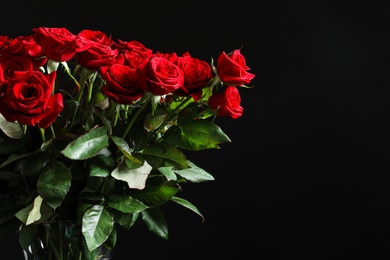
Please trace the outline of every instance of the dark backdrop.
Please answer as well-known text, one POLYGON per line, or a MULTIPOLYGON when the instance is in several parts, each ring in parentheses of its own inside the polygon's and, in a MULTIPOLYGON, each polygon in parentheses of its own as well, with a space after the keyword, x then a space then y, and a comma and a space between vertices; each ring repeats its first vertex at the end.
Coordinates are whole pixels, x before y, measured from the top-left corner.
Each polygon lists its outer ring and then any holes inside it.
MULTIPOLYGON (((114 260, 140 259, 203 258, 211 256, 266 260, 281 259, 295 260, 310 259, 390 259, 390 239, 389 116, 390 80, 389 53, 390 5, 374 1, 244 1, 154 1, 148 0, 123 2, 110 0, 102 3, 95 1, 58 1, 49 4, 37 1, 0 4, 0 33, 12 36, 30 34, 32 27, 65 27, 75 34, 84 29, 100 30, 122 40, 139 40, 152 49, 180 53, 188 50, 192 55, 207 60, 223 52, 243 47, 242 52, 256 77, 253 81, 254 89, 241 91, 244 114, 240 119, 220 119, 220 125, 233 141, 221 149, 190 154, 190 159, 214 175, 216 181, 186 186, 181 195, 196 205, 206 218, 205 222, 188 210, 168 203, 164 210, 169 226, 169 239, 165 241, 150 233, 141 221, 127 233, 120 229, 114 260)), ((20 260, 12 256, 19 250, 16 237, 0 240, 0 259, 20 260)))

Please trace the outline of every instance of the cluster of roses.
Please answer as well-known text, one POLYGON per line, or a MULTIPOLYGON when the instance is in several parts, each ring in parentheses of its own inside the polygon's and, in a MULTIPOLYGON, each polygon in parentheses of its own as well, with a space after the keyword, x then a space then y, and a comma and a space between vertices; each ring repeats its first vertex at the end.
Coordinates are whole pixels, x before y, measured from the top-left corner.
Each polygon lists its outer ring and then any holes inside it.
MULTIPOLYGON (((75 35, 65 28, 53 28, 41 27, 33 29, 31 35, 12 38, 5 36, 0 36, 0 112, 7 121, 33 126, 37 125, 41 128, 47 128, 53 123, 64 108, 63 96, 60 91, 55 91, 55 87, 58 65, 62 64, 67 70, 67 62, 75 62, 84 69, 97 72, 104 83, 100 92, 118 104, 131 105, 142 97, 145 93, 149 93, 160 98, 159 102, 164 102, 173 96, 191 96, 195 101, 201 97, 203 88, 212 84, 216 86, 221 85, 227 86, 219 91, 215 90, 208 100, 208 107, 216 111, 216 116, 230 116, 235 119, 242 115, 243 109, 240 105, 241 100, 237 87, 247 85, 256 76, 250 72, 244 57, 238 48, 228 54, 224 52, 218 57, 216 66, 205 61, 192 57, 188 51, 180 56, 175 53, 167 53, 155 52, 137 41, 129 41, 115 40, 101 31, 89 30, 83 30, 75 35)), ((74 79, 74 86, 80 87, 76 79, 74 79)))

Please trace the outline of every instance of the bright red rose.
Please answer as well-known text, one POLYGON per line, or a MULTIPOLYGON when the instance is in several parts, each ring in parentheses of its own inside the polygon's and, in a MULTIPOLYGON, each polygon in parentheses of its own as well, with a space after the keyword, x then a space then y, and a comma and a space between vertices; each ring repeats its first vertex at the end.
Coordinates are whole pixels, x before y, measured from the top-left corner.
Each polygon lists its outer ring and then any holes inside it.
POLYGON ((128 66, 135 69, 136 68, 142 63, 150 57, 151 57, 153 52, 152 50, 147 48, 141 43, 137 41, 127 41, 129 42, 119 40, 118 41, 114 43, 113 48, 118 49, 117 63, 120 63, 128 66))
POLYGON ((137 81, 137 74, 135 70, 125 65, 114 64, 101 74, 106 83, 102 88, 102 92, 106 95, 112 99, 117 103, 122 104, 130 104, 135 101, 142 97, 144 91, 138 86, 137 81))
POLYGON ((117 56, 118 52, 117 50, 113 50, 110 46, 91 41, 91 47, 81 52, 76 53, 75 60, 82 66, 91 70, 98 70, 104 66, 109 66, 115 63, 116 61, 115 57, 117 56))
POLYGON ((155 95, 165 95, 173 92, 183 87, 184 81, 184 74, 183 70, 173 63, 166 58, 160 55, 154 55, 140 65, 137 71, 138 75, 138 81, 141 88, 145 91, 150 92, 155 95))
POLYGON ((244 84, 249 84, 251 80, 256 76, 254 74, 247 72, 250 68, 246 64, 245 57, 241 54, 238 48, 228 55, 223 51, 218 58, 216 67, 218 75, 222 82, 228 85, 240 86, 244 84))
POLYGON ((153 50, 145 47, 143 44, 138 41, 132 40, 134 41, 126 41, 118 40, 118 41, 114 43, 113 47, 114 47, 119 50, 119 53, 125 53, 130 52, 138 54, 140 56, 145 59, 151 56, 153 52, 153 50))
POLYGON ((50 59, 61 62, 68 61, 73 58, 76 53, 90 47, 82 41, 77 41, 77 36, 73 34, 65 28, 54 28, 40 27, 38 28, 34 28, 32 29, 34 33, 32 36, 35 41, 42 49, 43 54, 47 56, 50 59))
POLYGON ((108 35, 101 31, 85 29, 86 30, 82 30, 78 35, 87 39, 104 45, 111 46, 114 42, 108 35))
POLYGON ((57 117, 63 108, 63 102, 61 94, 52 95, 54 83, 56 76, 56 72, 52 72, 51 74, 44 74, 39 71, 32 71, 20 72, 16 71, 14 73, 15 77, 10 82, 9 80, 4 93, 0 98, 0 113, 10 122, 18 121, 19 123, 31 126, 38 124, 39 127, 44 128, 48 127, 57 117))
POLYGON ((241 100, 238 89, 234 86, 228 86, 223 92, 219 92, 214 94, 209 98, 208 103, 210 108, 214 110, 218 110, 218 116, 221 117, 225 116, 229 116, 234 119, 239 118, 243 113, 243 107, 240 106, 241 100))
POLYGON ((183 70, 184 74, 184 87, 186 92, 181 91, 182 88, 177 91, 177 94, 182 95, 188 95, 188 94, 192 95, 195 100, 199 99, 202 93, 202 89, 206 86, 207 82, 212 78, 211 68, 208 62, 195 58, 191 57, 189 53, 187 52, 181 56, 177 58, 177 65, 183 70))

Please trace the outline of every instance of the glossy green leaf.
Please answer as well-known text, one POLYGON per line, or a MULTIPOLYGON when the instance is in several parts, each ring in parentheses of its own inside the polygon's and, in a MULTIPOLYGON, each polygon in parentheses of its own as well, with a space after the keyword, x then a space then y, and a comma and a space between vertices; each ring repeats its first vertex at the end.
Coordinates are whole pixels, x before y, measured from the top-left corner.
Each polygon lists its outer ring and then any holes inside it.
POLYGON ((65 156, 70 159, 77 160, 84 160, 92 157, 108 146, 108 139, 107 132, 105 127, 99 127, 92 130, 86 134, 81 136, 67 145, 67 146, 61 153, 65 156))
POLYGON ((95 249, 104 243, 110 235, 112 231, 114 226, 114 222, 113 217, 108 210, 107 210, 101 205, 94 205, 85 212, 83 216, 82 223, 82 232, 85 238, 85 240, 89 250, 91 251, 95 249))
POLYGON ((37 183, 37 190, 39 194, 44 200, 49 205, 54 209, 58 207, 64 199, 68 192, 71 185, 71 176, 70 172, 65 165, 57 161, 43 168, 42 172, 39 176, 37 183))
POLYGON ((177 197, 172 195, 171 200, 174 202, 191 210, 201 217, 202 218, 202 222, 204 221, 204 217, 203 216, 197 208, 197 207, 188 201, 182 198, 177 197))
POLYGON ((145 204, 150 207, 154 207, 159 206, 165 203, 166 202, 179 191, 179 188, 165 185, 160 185, 162 186, 149 186, 145 188, 145 189, 141 191, 135 192, 132 195, 132 197, 136 198, 141 201, 145 204))
POLYGON ((158 236, 162 238, 167 240, 168 238, 168 226, 164 216, 159 208, 155 207, 157 208, 151 208, 141 212, 142 218, 142 219, 150 231, 154 233, 158 236))
POLYGON ((138 218, 139 217, 139 213, 131 214, 133 213, 125 213, 114 210, 113 211, 114 218, 116 223, 124 227, 125 229, 129 230, 134 224, 138 218))
POLYGON ((162 143, 155 143, 148 146, 144 149, 142 153, 145 158, 148 162, 153 168, 157 168, 171 166, 177 169, 183 169, 189 167, 185 156, 183 152, 173 146, 162 143))
POLYGON ((172 181, 170 180, 176 181, 177 179, 177 177, 173 169, 171 168, 173 167, 161 167, 157 169, 159 170, 158 171, 164 175, 168 181, 172 181))
POLYGON ((187 121, 183 123, 180 127, 182 134, 182 142, 178 146, 185 149, 197 151, 207 149, 220 149, 219 145, 223 143, 231 142, 228 136, 224 133, 220 127, 213 123, 207 120, 196 120, 194 121, 187 121))
POLYGON ((124 213, 138 213, 147 208, 147 206, 140 201, 127 195, 128 194, 116 194, 109 196, 107 200, 108 205, 113 208, 124 213))
POLYGON ((131 152, 128 143, 123 139, 119 137, 115 136, 111 136, 111 138, 114 142, 115 144, 120 150, 124 155, 127 158, 136 164, 142 164, 142 162, 138 159, 131 155, 131 152))
POLYGON ((94 177, 106 177, 110 175, 111 171, 115 168, 116 164, 111 157, 109 157, 102 155, 98 155, 88 160, 87 164, 89 172, 89 176, 94 177))
POLYGON ((23 137, 24 135, 24 131, 22 125, 21 125, 17 122, 8 122, 0 112, 0 129, 9 137, 15 139, 19 139, 23 137))
POLYGON ((203 169, 197 166, 193 163, 189 161, 188 163, 190 167, 190 168, 185 169, 181 170, 174 170, 174 172, 184 178, 188 181, 195 183, 203 182, 206 181, 210 181, 214 180, 214 178, 211 174, 207 172, 203 169))

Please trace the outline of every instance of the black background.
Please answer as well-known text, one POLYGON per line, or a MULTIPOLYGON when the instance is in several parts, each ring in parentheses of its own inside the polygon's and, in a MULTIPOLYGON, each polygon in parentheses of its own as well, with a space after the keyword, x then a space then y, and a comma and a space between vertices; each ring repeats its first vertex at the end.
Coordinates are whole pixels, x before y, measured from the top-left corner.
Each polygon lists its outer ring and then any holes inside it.
MULTIPOLYGON (((200 217, 186 209, 168 203, 164 209, 169 227, 169 239, 165 241, 149 232, 141 221, 128 232, 120 230, 114 260, 140 259, 203 258, 209 257, 270 260, 277 259, 301 260, 306 259, 390 259, 390 224, 389 129, 390 79, 389 52, 390 6, 383 1, 237 1, 230 3, 226 1, 110 1, 99 3, 95 1, 59 1, 48 3, 37 1, 0 4, 0 34, 13 36, 30 34, 33 27, 65 27, 75 34, 84 29, 100 30, 122 40, 140 40, 146 47, 163 52, 189 52, 194 56, 207 60, 217 57, 221 51, 229 51, 243 47, 241 51, 256 77, 251 84, 254 88, 240 91, 245 114, 238 119, 223 118, 218 123, 233 141, 221 149, 189 154, 189 158, 196 164, 213 174, 216 180, 212 182, 187 185, 180 196, 187 199, 197 206, 206 219, 202 224, 200 217)), ((22 259, 16 236, 0 240, 0 259, 22 259)))

